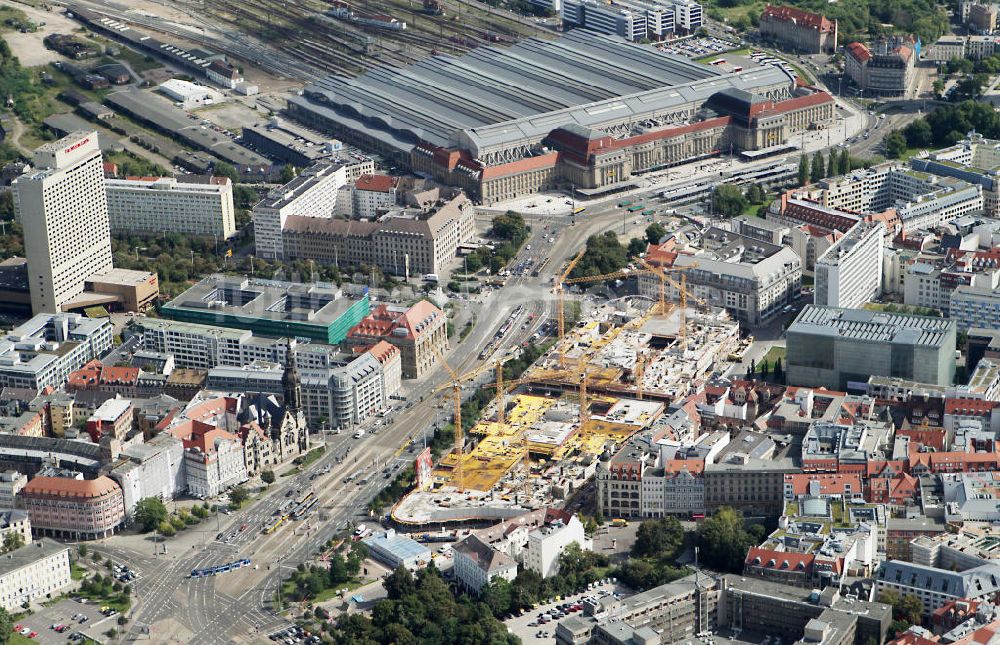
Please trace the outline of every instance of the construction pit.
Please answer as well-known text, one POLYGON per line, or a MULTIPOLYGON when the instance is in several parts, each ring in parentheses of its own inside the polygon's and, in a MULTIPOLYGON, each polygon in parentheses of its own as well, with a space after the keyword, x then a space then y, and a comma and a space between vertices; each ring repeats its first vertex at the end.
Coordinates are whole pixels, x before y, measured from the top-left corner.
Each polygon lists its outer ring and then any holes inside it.
POLYGON ((495 521, 566 500, 594 474, 598 457, 611 447, 620 445, 637 432, 653 426, 696 385, 722 364, 739 343, 738 325, 722 310, 670 312, 666 317, 605 306, 597 309, 593 318, 574 329, 516 381, 508 384, 501 417, 496 399, 484 411, 482 417, 467 433, 474 445, 461 453, 453 451, 443 456, 433 468, 431 487, 411 492, 392 509, 392 518, 402 526, 428 527, 457 522, 495 521), (586 421, 581 424, 581 398, 586 421))

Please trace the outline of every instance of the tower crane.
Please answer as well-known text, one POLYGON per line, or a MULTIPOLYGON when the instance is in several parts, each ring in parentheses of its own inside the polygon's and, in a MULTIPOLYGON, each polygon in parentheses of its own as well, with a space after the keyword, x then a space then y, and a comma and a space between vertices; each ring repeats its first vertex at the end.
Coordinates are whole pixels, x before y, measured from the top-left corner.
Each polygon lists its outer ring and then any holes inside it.
POLYGON ((459 491, 464 491, 462 465, 462 458, 464 451, 462 416, 461 412, 462 400, 461 390, 463 383, 473 380, 485 372, 494 369, 498 374, 498 383, 502 383, 502 371, 504 363, 513 358, 511 354, 492 362, 485 363, 474 369, 463 374, 458 374, 447 362, 439 350, 437 356, 451 377, 450 381, 443 384, 434 389, 433 394, 450 389, 453 397, 454 435, 454 453, 456 458, 455 475, 455 480, 459 491))
MULTIPOLYGON (((586 247, 583 247, 577 254, 567 265, 562 274, 556 278, 555 287, 557 298, 557 325, 559 345, 561 347, 564 336, 564 328, 565 324, 564 313, 564 290, 563 285, 568 276, 582 258, 586 251, 586 247)), ((560 364, 565 367, 565 362, 561 351, 560 356, 560 364)))

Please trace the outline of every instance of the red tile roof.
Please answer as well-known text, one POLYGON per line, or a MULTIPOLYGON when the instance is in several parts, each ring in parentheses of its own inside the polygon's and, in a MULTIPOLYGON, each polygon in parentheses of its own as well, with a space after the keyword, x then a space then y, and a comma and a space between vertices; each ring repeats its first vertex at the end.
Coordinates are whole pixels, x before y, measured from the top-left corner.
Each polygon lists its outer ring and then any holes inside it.
POLYGON ((761 19, 771 19, 785 22, 790 21, 796 24, 818 29, 822 32, 832 31, 835 27, 836 23, 819 14, 814 13, 791 7, 785 6, 774 6, 768 5, 762 14, 761 19))
POLYGON ((386 175, 365 174, 360 176, 355 183, 355 188, 359 190, 375 192, 389 192, 398 186, 399 178, 397 177, 386 175))
POLYGON ((846 50, 849 55, 856 60, 863 63, 871 59, 872 55, 869 49, 862 43, 855 42, 847 45, 846 50))
POLYGON ((62 477, 36 477, 29 481, 22 490, 20 494, 35 496, 51 496, 72 498, 89 497, 98 497, 108 494, 112 494, 121 490, 117 483, 108 477, 102 476, 92 480, 80 480, 62 477))
POLYGON ((399 349, 387 342, 388 341, 381 340, 372 346, 366 351, 370 352, 381 364, 392 358, 394 354, 399 354, 399 349))
POLYGON ((945 399, 945 415, 973 416, 983 416, 989 414, 1000 402, 990 401, 978 399, 954 398, 945 399))
POLYGON ((815 559, 815 555, 790 552, 777 551, 756 547, 749 549, 745 562, 748 566, 752 566, 781 571, 781 570, 792 571, 796 570, 809 571, 815 559), (759 557, 760 562, 756 562, 759 557))

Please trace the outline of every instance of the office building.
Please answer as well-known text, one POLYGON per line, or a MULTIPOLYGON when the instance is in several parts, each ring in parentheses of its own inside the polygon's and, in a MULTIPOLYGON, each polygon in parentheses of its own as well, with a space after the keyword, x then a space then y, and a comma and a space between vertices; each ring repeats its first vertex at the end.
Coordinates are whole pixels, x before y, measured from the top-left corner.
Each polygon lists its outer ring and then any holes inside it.
POLYGON ((125 522, 125 509, 122 488, 106 475, 89 480, 54 477, 35 476, 19 493, 20 504, 28 511, 34 533, 73 540, 103 539, 109 537, 125 522))
POLYGON ((323 343, 335 344, 343 341, 349 330, 361 321, 370 311, 367 289, 360 296, 351 297, 334 284, 289 282, 217 275, 205 278, 163 306, 161 312, 164 317, 189 323, 218 325, 234 329, 244 329, 263 336, 308 338, 323 343))
POLYGON ((219 495, 235 485, 243 483, 249 479, 242 442, 239 436, 210 423, 189 418, 166 429, 170 434, 183 442, 184 456, 184 468, 187 494, 203 499, 219 495))
POLYGON ((882 97, 903 97, 908 93, 913 82, 915 65, 917 56, 915 43, 899 37, 893 37, 875 43, 870 47, 858 42, 848 44, 845 49, 845 73, 859 89, 862 96, 871 98, 882 97))
MULTIPOLYGON (((905 232, 935 228, 963 216, 982 214, 984 207, 982 188, 979 184, 932 170, 922 171, 908 168, 897 162, 889 162, 866 169, 858 169, 842 176, 824 179, 816 184, 792 191, 792 194, 810 199, 820 206, 835 210, 845 222, 858 219, 858 214, 881 214, 878 218, 887 223, 889 235, 899 232, 888 224, 897 222, 905 232)), ((830 214, 835 223, 840 224, 837 214, 830 214)), ((848 230, 835 225, 838 230, 848 230)))
POLYGON ((108 271, 91 275, 85 280, 85 293, 76 300, 77 305, 73 310, 80 311, 92 306, 102 306, 111 311, 144 312, 154 308, 160 296, 157 273, 119 268, 114 268, 108 271))
POLYGON ((433 553, 424 545, 404 535, 399 535, 393 528, 384 532, 362 539, 371 552, 372 557, 386 564, 391 570, 395 570, 399 567, 405 567, 411 570, 423 563, 431 562, 433 553))
POLYGON ((163 319, 143 318, 137 324, 142 333, 142 347, 144 351, 172 356, 177 368, 206 370, 219 366, 243 367, 257 361, 263 361, 286 364, 290 347, 288 338, 265 338, 256 336, 250 331, 218 326, 189 323, 163 319))
MULTIPOLYGON (((801 288, 802 261, 792 249, 780 244, 772 244, 713 226, 703 234, 699 243, 681 252, 663 252, 653 244, 647 253, 647 261, 656 266, 674 269, 674 280, 681 271, 686 278, 688 289, 709 305, 726 309, 736 320, 751 327, 763 326, 780 313, 785 306, 793 303, 801 288)), ((658 276, 641 273, 638 279, 638 294, 655 299, 659 298, 660 282, 658 276)), ((668 283, 664 289, 668 299, 678 300, 677 288, 668 283)))
POLYGON ((347 344, 356 347, 373 347, 383 340, 401 351, 401 369, 403 378, 414 379, 421 378, 447 350, 447 315, 430 301, 422 300, 408 308, 381 303, 349 332, 347 344))
POLYGON ((782 49, 811 54, 834 53, 837 47, 838 25, 836 20, 829 20, 825 16, 792 7, 767 5, 761 15, 759 28, 762 39, 777 43, 782 49))
POLYGON ((24 229, 24 246, 28 264, 29 284, 33 313, 58 313, 68 303, 83 293, 85 280, 93 274, 105 273, 113 269, 107 198, 101 153, 96 132, 80 131, 39 147, 33 155, 33 171, 16 179, 13 185, 15 212, 24 229))
POLYGON ((287 218, 292 215, 301 215, 320 218, 329 218, 334 216, 339 189, 364 174, 374 173, 374 162, 370 159, 359 158, 346 163, 319 162, 302 171, 299 175, 284 185, 274 189, 253 208, 253 216, 256 250, 260 257, 268 259, 283 259, 282 234, 287 218))
POLYGON ((929 48, 925 54, 926 59, 939 63, 945 63, 954 60, 960 60, 966 57, 966 37, 945 35, 941 37, 929 48))
POLYGON ((474 204, 460 191, 425 210, 408 210, 382 217, 377 221, 357 221, 294 215, 288 217, 281 232, 285 258, 290 259, 305 259, 335 264, 340 267, 357 267, 365 264, 378 266, 383 272, 406 277, 430 274, 442 274, 455 259, 461 246, 472 241, 475 237, 474 204))
POLYGON ((7 333, 0 341, 0 386, 41 390, 47 387, 61 388, 71 373, 111 349, 113 344, 112 325, 109 319, 85 318, 79 314, 39 314, 7 333))
POLYGON ((948 148, 930 152, 926 158, 913 158, 910 165, 916 170, 959 179, 982 187, 985 214, 990 217, 997 217, 1000 213, 1000 183, 997 179, 997 173, 1000 168, 1000 140, 985 139, 981 134, 970 133, 967 137, 948 148))
MULTIPOLYGON (((448 186, 460 187, 474 200, 489 204, 549 189, 574 186, 594 195, 633 184, 641 172, 718 154, 725 150, 756 150, 789 141, 799 131, 833 123, 833 99, 825 92, 800 86, 793 72, 771 65, 729 73, 614 37, 576 28, 554 40, 529 39, 508 47, 480 48, 461 57, 438 55, 403 69, 387 69, 353 78, 332 76, 306 86, 301 95, 289 98, 288 115, 448 186), (398 99, 392 102, 379 101, 376 96, 387 91, 398 99), (433 98, 423 95, 426 87, 437 88, 433 98), (716 116, 701 119, 707 106, 716 116), (507 69, 498 82, 496 69, 507 69), (413 105, 422 105, 418 116, 413 105)), ((691 0, 674 5, 677 28, 699 22, 701 6, 691 0)), ((570 3, 565 3, 564 16, 571 12, 570 3)), ((584 16, 589 5, 578 5, 584 16)))
POLYGON ((298 168, 306 168, 322 160, 334 161, 341 160, 353 154, 358 154, 357 150, 346 149, 341 142, 281 118, 274 116, 264 123, 243 127, 243 143, 267 156, 292 165, 298 168))
POLYGON ((949 316, 954 321, 960 331, 967 331, 972 328, 1000 330, 1000 290, 986 287, 958 286, 951 292, 949 316))
POLYGON ((951 385, 955 371, 956 324, 952 321, 939 318, 806 305, 787 331, 787 354, 785 371, 789 383, 810 387, 825 387, 843 392, 849 387, 865 387, 871 375, 896 377, 940 385, 951 385))
POLYGON ((967 522, 951 531, 929 536, 921 536, 912 540, 910 547, 912 562, 920 565, 959 572, 975 568, 987 563, 1000 561, 1000 532, 992 524, 967 522))
POLYGON ((22 611, 22 604, 53 598, 71 584, 71 572, 69 546, 47 539, 42 539, 24 546, 0 558, 0 607, 12 614, 22 611))
POLYGON ((953 293, 960 288, 976 289, 980 291, 989 291, 1000 287, 1000 267, 996 267, 998 257, 989 252, 968 252, 952 250, 944 258, 930 259, 917 259, 906 266, 903 284, 903 304, 936 309, 948 316, 953 293))
POLYGON ((816 305, 849 308, 858 308, 881 295, 882 263, 886 230, 882 222, 873 223, 859 222, 815 261, 815 290, 814 301, 816 305))
MULTIPOLYGON (((310 422, 317 425, 323 420, 333 429, 349 428, 368 420, 388 406, 388 394, 385 389, 382 365, 370 350, 355 357, 343 357, 329 367, 320 369, 299 368, 299 378, 303 411, 310 422)), ((393 348, 397 354, 400 350, 393 348)))
POLYGON ((110 228, 117 233, 158 236, 167 233, 212 237, 223 240, 235 235, 236 229, 232 182, 226 177, 188 175, 179 177, 135 177, 105 180, 110 228))

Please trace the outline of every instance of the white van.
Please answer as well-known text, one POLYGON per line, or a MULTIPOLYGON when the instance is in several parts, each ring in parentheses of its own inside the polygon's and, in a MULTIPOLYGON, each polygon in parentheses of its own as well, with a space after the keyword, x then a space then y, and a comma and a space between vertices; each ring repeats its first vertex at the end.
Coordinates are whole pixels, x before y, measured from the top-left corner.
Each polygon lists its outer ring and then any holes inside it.
POLYGON ((355 439, 359 439, 364 436, 365 433, 364 430, 359 430, 355 432, 354 437, 355 439))

